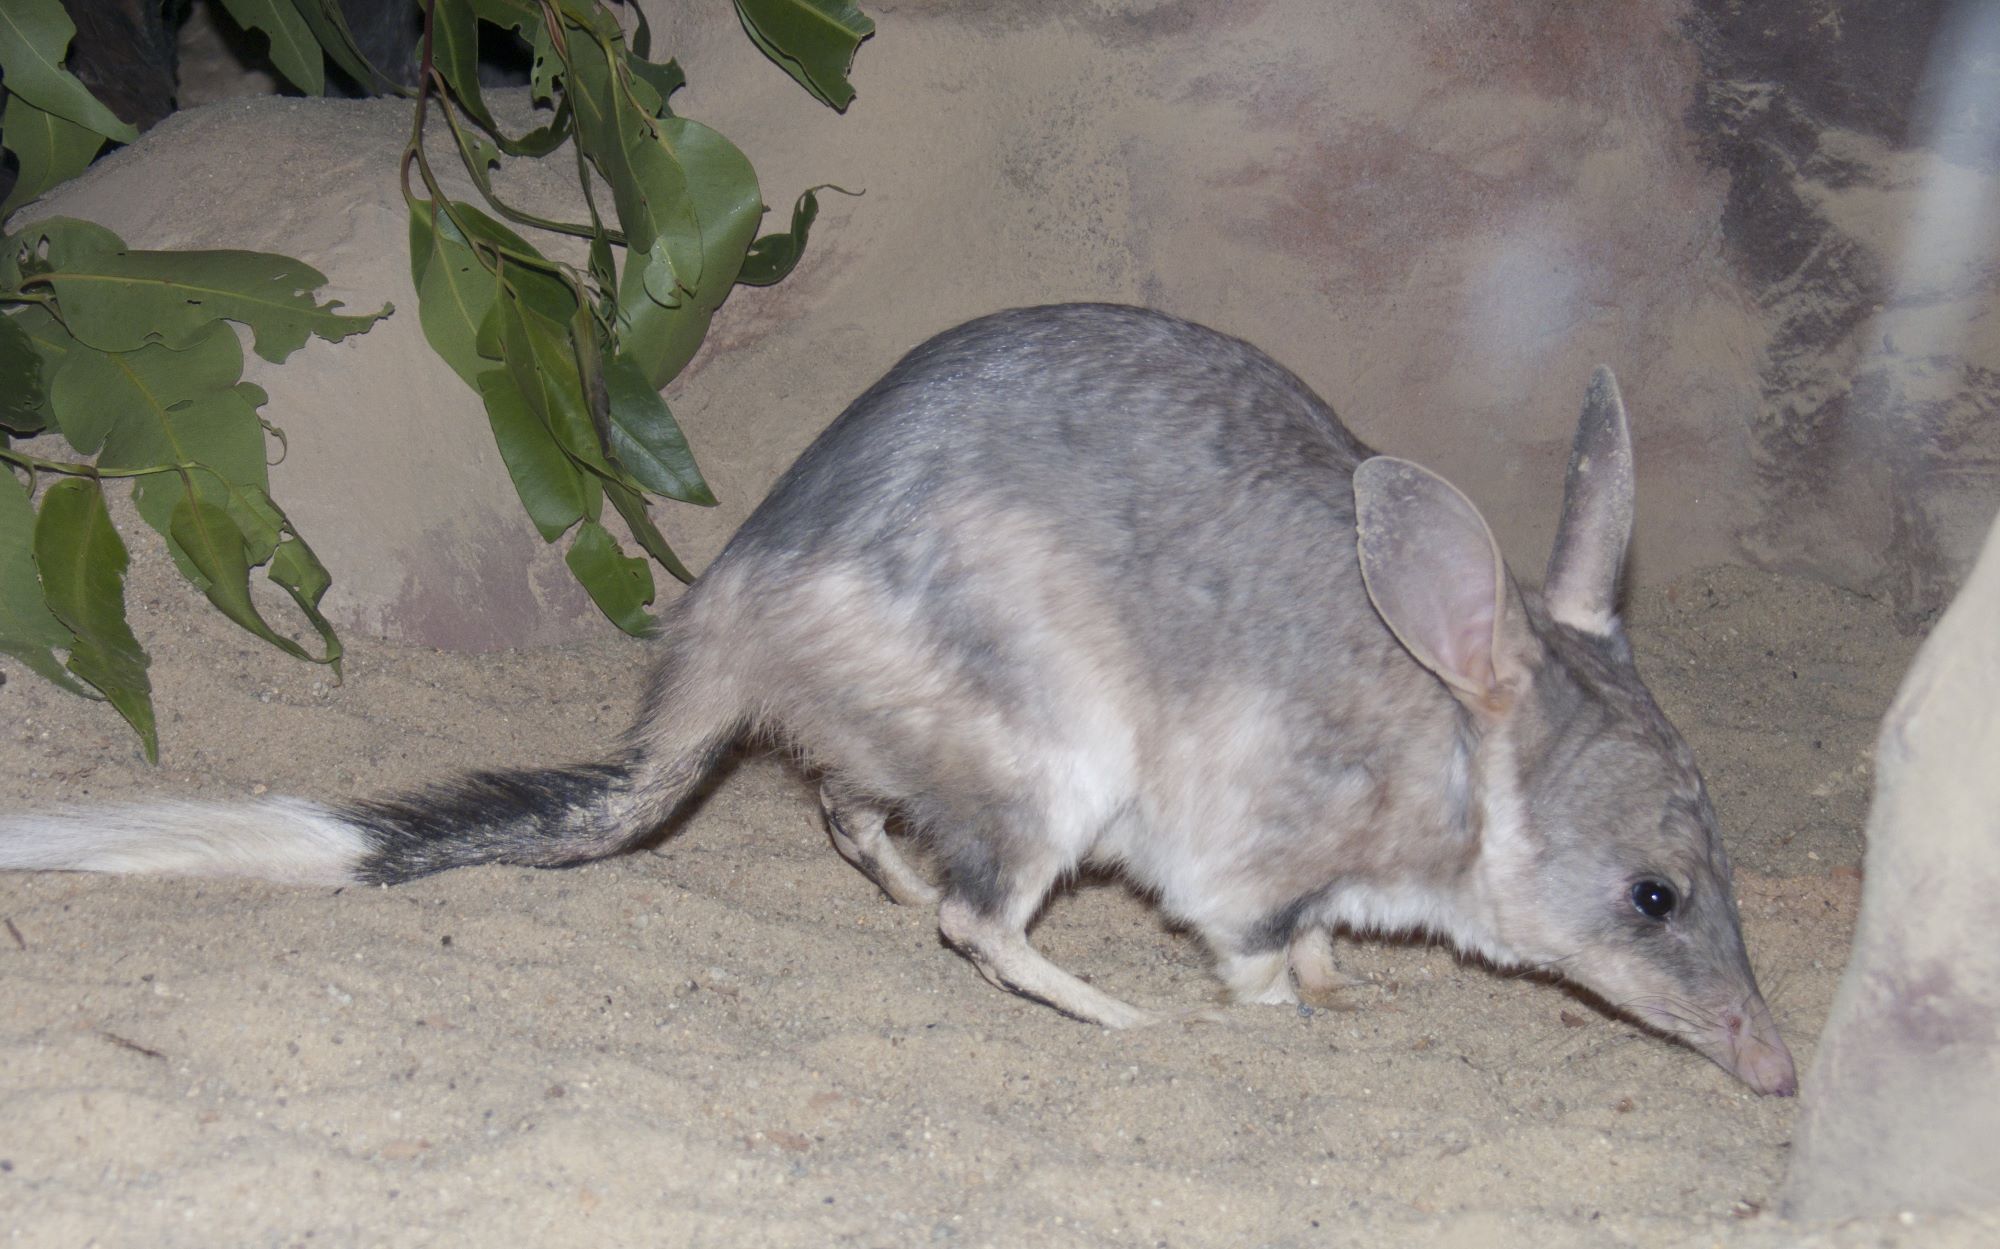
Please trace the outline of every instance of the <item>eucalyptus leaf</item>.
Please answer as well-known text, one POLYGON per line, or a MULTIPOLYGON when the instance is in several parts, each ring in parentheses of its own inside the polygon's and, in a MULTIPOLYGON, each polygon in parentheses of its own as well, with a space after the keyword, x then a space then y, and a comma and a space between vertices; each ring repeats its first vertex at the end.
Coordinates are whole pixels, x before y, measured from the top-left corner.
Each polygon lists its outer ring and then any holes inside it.
MULTIPOLYGON (((183 493, 171 511, 168 531, 175 545, 202 575, 196 583, 210 600, 230 621, 298 659, 320 660, 290 638, 275 631, 256 610, 249 584, 252 562, 249 545, 260 541, 245 534, 229 511, 195 494, 183 493)), ((274 541, 266 553, 276 551, 274 541)))
POLYGON ((531 411, 573 460, 606 476, 613 475, 597 434, 568 326, 550 322, 519 300, 504 294, 497 307, 505 368, 531 411))
POLYGON ((742 284, 757 286, 772 285, 789 275, 802 256, 810 229, 819 212, 817 191, 824 188, 816 187, 803 192, 795 203, 789 230, 765 235, 751 243, 736 281, 742 284))
POLYGON ((686 74, 675 59, 660 64, 646 59, 646 52, 635 45, 634 55, 627 61, 631 72, 648 86, 661 102, 656 111, 666 111, 668 98, 686 85, 686 74))
POLYGON ((73 218, 51 217, 30 223, 8 238, 7 246, 17 252, 15 259, 24 278, 40 276, 95 255, 124 250, 125 244, 115 233, 94 223, 73 218))
POLYGON ((430 201, 417 201, 411 205, 411 254, 419 298, 418 317, 430 347, 470 386, 479 388, 478 376, 492 367, 491 361, 482 359, 477 349, 478 330, 490 311, 499 289, 498 277, 482 263, 449 217, 439 212, 433 220, 430 201))
POLYGON ((314 334, 333 342, 364 330, 393 309, 362 315, 340 314, 337 300, 321 304, 312 296, 327 280, 319 271, 291 257, 231 250, 173 252, 122 250, 80 256, 36 279, 55 293, 67 327, 81 341, 105 351, 129 351, 156 341, 173 348, 185 347, 221 317, 250 325, 258 355, 279 364, 314 334))
POLYGON ((651 518, 643 495, 618 483, 606 481, 604 489, 635 539, 645 551, 683 584, 692 582, 695 576, 677 557, 651 518))
POLYGON ((439 0, 439 8, 464 6, 482 20, 506 30, 510 30, 525 37, 544 26, 540 5, 533 0, 439 0))
POLYGON ((50 384, 51 399, 64 435, 83 455, 95 456, 101 470, 131 470, 194 463, 209 464, 224 480, 263 487, 267 478, 264 437, 248 387, 239 386, 244 356, 239 342, 228 326, 216 323, 180 351, 153 344, 128 352, 105 352, 81 343, 69 352, 50 384))
POLYGON ((558 51, 546 25, 538 21, 526 32, 531 51, 530 82, 531 98, 537 103, 549 103, 555 99, 557 92, 556 82, 567 75, 568 68, 558 51))
POLYGON ((545 156, 569 137, 569 114, 566 100, 558 106, 555 116, 546 124, 519 138, 504 135, 485 102, 476 71, 476 58, 467 60, 467 52, 477 41, 477 18, 521 37, 533 53, 534 99, 545 103, 555 96, 554 79, 562 65, 548 41, 540 5, 525 0, 438 0, 434 58, 450 83, 453 95, 477 124, 494 136, 500 150, 516 156, 545 156))
POLYGON ((691 188, 694 208, 703 223, 702 245, 706 254, 700 286, 675 306, 665 303, 650 292, 645 270, 656 258, 628 249, 618 295, 621 352, 639 365, 655 388, 664 387, 694 355, 715 311, 735 283, 764 208, 754 172, 744 154, 715 130, 684 118, 672 117, 660 120, 693 177, 691 188))
POLYGON ((325 95, 325 58, 321 47, 299 6, 316 7, 320 0, 221 0, 223 5, 240 28, 257 30, 266 37, 271 62, 288 82, 308 96, 325 95))
POLYGON ((40 360, 40 391, 34 413, 39 428, 45 428, 56 418, 47 394, 48 388, 69 352, 76 344, 56 318, 44 308, 30 304, 8 315, 8 322, 22 331, 40 360))
POLYGON ((394 94, 397 86, 370 65, 360 51, 337 0, 293 0, 298 15, 307 26, 316 42, 350 78, 358 86, 371 94, 394 94))
POLYGON ((245 536, 224 508, 183 492, 175 503, 169 517, 169 534, 201 575, 197 584, 225 615, 240 626, 260 635, 269 632, 250 602, 248 582, 250 565, 245 554, 245 536))
POLYGON ((537 158, 553 152, 571 137, 570 121, 572 112, 566 97, 558 103, 551 119, 542 126, 522 136, 512 137, 495 134, 500 149, 510 155, 537 158))
POLYGON ((137 129, 113 115, 62 63, 76 28, 59 0, 7 0, 0 8, 0 76, 4 76, 5 89, 40 109, 117 142, 130 143, 137 139, 137 129))
POLYGON ((621 356, 605 360, 602 371, 608 400, 609 445, 613 455, 638 483, 654 493, 680 501, 711 507, 716 501, 697 466, 683 434, 663 398, 636 364, 621 356))
POLYGON ((735 0, 737 12, 748 34, 766 55, 821 101, 844 112, 856 93, 846 77, 860 43, 872 35, 876 26, 849 0, 735 0))
POLYGON ((433 62, 446 81, 457 104, 481 126, 490 132, 498 129, 485 103, 479 78, 479 17, 472 5, 458 0, 438 0, 431 18, 433 62))
POLYGON ((638 58, 649 59, 651 55, 652 35, 650 23, 643 9, 636 5, 631 7, 634 20, 634 29, 630 38, 630 45, 638 58))
POLYGON ((573 38, 579 30, 589 37, 602 41, 623 41, 624 33, 617 20, 599 0, 553 0, 553 6, 560 14, 573 38))
POLYGON ((287 535, 278 545, 269 563, 267 577, 287 593, 321 638, 323 653, 319 660, 331 665, 337 678, 344 649, 333 627, 320 610, 319 604, 331 583, 330 575, 308 545, 288 528, 287 535))
POLYGON ((482 182, 488 177, 491 170, 501 165, 501 151, 491 140, 476 134, 466 134, 463 147, 468 165, 479 173, 482 182))
POLYGON ((650 634, 653 622, 643 609, 653 601, 656 592, 649 565, 644 559, 626 556, 610 533, 595 521, 585 521, 564 556, 573 574, 608 618, 621 629, 638 637, 650 634))
POLYGON ((444 218, 449 226, 448 237, 497 255, 495 263, 506 262, 505 283, 531 308, 551 321, 566 322, 578 303, 575 288, 558 273, 558 267, 508 226, 469 204, 452 201, 452 213, 444 218), (470 233, 460 233, 460 225, 470 233))
POLYGON ((72 646, 72 635, 48 608, 34 561, 35 510, 26 488, 12 472, 0 466, 0 654, 9 655, 49 681, 79 696, 96 697, 96 693, 70 676, 52 650, 72 646))
POLYGON ((175 511, 190 494, 226 511, 242 536, 251 565, 267 560, 278 540, 283 518, 269 502, 263 428, 255 410, 264 393, 240 379, 243 356, 234 332, 219 322, 184 351, 154 345, 129 352, 106 353, 78 343, 51 383, 51 398, 65 437, 104 470, 157 470, 134 483, 134 503, 142 518, 167 538, 170 551, 184 575, 206 593, 212 593, 203 554, 183 548, 174 527, 175 511))
POLYGON ((23 328, 18 315, 0 315, 0 428, 19 435, 33 434, 44 427, 47 401, 42 379, 42 358, 34 341, 23 328))
POLYGON ((501 457, 530 518, 545 541, 553 542, 586 515, 583 472, 563 451, 539 416, 532 411, 509 371, 497 367, 478 376, 477 383, 501 457))
POLYGON ((15 187, 0 205, 0 219, 87 168, 105 140, 101 134, 40 108, 21 95, 8 94, 4 110, 0 110, 0 140, 16 156, 19 168, 15 187))
POLYGON ((679 284, 692 290, 702 278, 704 259, 704 219, 694 203, 701 188, 691 185, 689 173, 663 122, 635 106, 623 49, 618 45, 577 39, 570 44, 570 74, 566 96, 575 112, 578 144, 611 188, 616 215, 629 247, 641 252, 652 250, 656 241, 665 241, 664 253, 679 284))
POLYGON ((35 559, 49 609, 71 635, 67 668, 103 693, 139 734, 148 761, 157 762, 158 744, 147 669, 150 662, 131 631, 125 615, 123 576, 130 559, 113 526, 96 480, 72 477, 50 486, 43 496, 34 534, 35 559))

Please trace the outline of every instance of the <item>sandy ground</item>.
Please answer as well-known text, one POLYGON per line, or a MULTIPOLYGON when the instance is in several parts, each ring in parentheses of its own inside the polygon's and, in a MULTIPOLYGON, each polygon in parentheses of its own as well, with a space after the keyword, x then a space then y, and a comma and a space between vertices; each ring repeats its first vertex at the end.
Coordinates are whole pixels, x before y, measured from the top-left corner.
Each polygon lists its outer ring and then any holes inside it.
MULTIPOLYGON (((1500 976, 1423 945, 1347 945, 1346 966, 1367 979, 1342 1010, 1236 1008, 1220 1023, 1106 1034, 993 990, 936 939, 931 918, 889 905, 825 844, 804 783, 774 759, 738 765, 679 835, 660 847, 573 871, 477 868, 394 889, 294 890, 253 884, 14 875, 0 881, 0 1236, 32 1246, 562 1245, 782 1246, 1722 1245, 1994 1243, 1993 1217, 1798 1227, 1773 1211, 1797 1104, 1753 1097, 1713 1065, 1544 983, 1500 976)), ((643 648, 623 642, 474 658, 353 640, 344 682, 276 656, 208 612, 156 557, 141 556, 131 595, 162 707, 163 762, 147 768, 120 722, 9 667, 0 695, 0 800, 10 805, 153 794, 358 796, 466 766, 586 755, 623 726, 643 648)), ((1855 916, 1873 728, 1914 648, 1881 605, 1808 583, 1727 569, 1687 578, 1634 604, 1643 667, 1705 761, 1736 860, 1749 947, 1804 1069, 1831 1000, 1855 916)), ((1140 1002, 1199 1003, 1216 992, 1197 947, 1116 885, 1059 897, 1037 931, 1054 960, 1140 1002)))

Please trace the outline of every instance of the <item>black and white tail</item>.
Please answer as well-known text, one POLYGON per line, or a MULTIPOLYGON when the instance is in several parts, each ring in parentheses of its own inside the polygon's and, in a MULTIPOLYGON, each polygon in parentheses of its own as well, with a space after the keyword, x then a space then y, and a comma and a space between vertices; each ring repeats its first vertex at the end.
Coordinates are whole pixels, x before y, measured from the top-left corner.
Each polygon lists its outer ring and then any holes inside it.
POLYGON ((619 751, 605 761, 570 766, 481 772, 384 799, 328 804, 284 797, 234 802, 173 801, 106 807, 65 808, 0 818, 0 870, 56 870, 251 878, 295 884, 395 883, 458 867, 494 862, 551 867, 582 863, 615 853, 659 828, 691 792, 741 728, 742 718, 724 691, 688 672, 675 656, 657 673, 639 721, 619 751))

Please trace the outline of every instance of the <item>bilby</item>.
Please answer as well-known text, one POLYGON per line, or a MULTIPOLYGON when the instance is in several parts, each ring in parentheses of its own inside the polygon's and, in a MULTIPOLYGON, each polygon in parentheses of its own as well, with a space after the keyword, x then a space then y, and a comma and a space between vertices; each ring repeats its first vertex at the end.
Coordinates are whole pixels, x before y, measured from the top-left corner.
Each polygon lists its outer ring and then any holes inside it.
POLYGON ((941 934, 992 982, 1087 1022, 1125 1028, 1172 1016, 1119 1001, 1044 959, 1026 934, 1053 887, 1088 864, 1120 872, 1204 941, 1235 1000, 1280 1004, 1333 987, 1333 931, 1431 933, 1496 966, 1550 969, 1711 1058, 1760 1093, 1790 1095, 1795 1070, 1747 962, 1717 823, 1692 754, 1639 680, 1615 607, 1632 520, 1633 468, 1625 411, 1609 370, 1590 381, 1569 465, 1559 531, 1540 592, 1514 583, 1478 510, 1447 482, 1410 462, 1371 453, 1299 379, 1246 343, 1156 312, 1101 304, 1004 311, 949 330, 912 351, 815 440, 661 624, 658 662, 635 727, 602 762, 480 774, 399 797, 334 806, 292 799, 59 811, 0 823, 0 867, 241 875, 304 883, 395 882, 470 863, 573 864, 612 854, 664 826, 727 746, 750 733, 788 745, 817 776, 833 844, 896 901, 936 906, 941 934), (941 887, 905 862, 887 828, 892 820, 929 845, 941 887))

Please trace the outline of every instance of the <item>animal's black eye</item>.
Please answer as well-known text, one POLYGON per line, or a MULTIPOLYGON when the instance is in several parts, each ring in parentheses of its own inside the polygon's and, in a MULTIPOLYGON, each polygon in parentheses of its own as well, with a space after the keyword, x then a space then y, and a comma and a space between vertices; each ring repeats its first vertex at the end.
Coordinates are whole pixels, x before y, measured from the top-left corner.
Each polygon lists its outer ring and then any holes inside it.
POLYGON ((1638 881, 1631 887, 1630 896, 1633 904, 1643 915, 1655 920, 1665 920, 1677 907, 1679 899, 1676 889, 1665 882, 1651 878, 1638 881))

